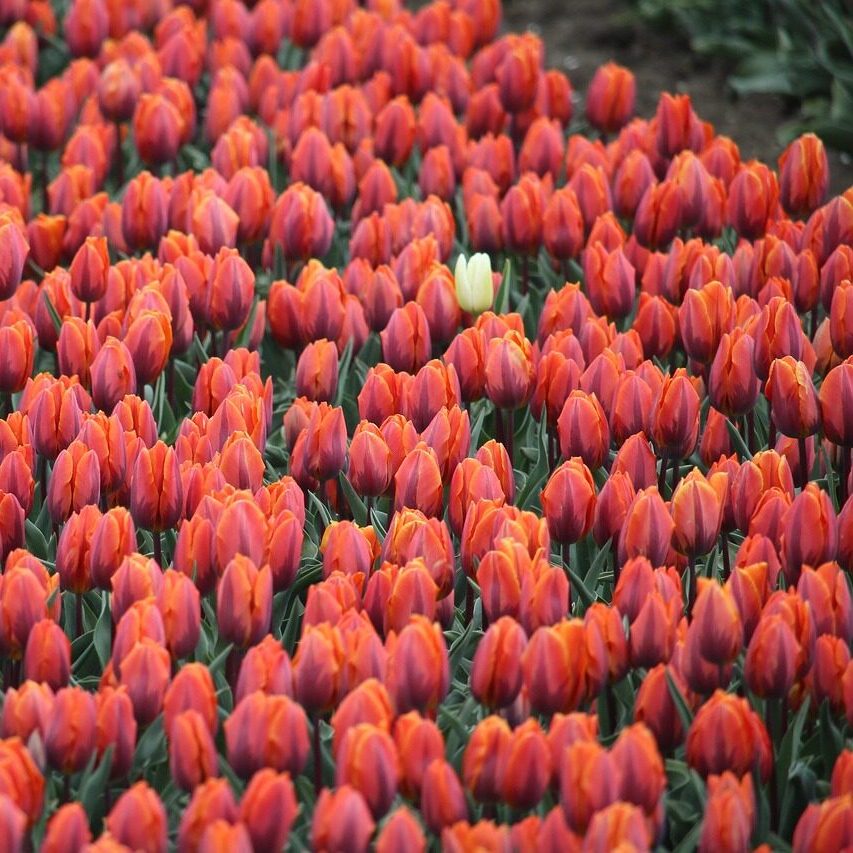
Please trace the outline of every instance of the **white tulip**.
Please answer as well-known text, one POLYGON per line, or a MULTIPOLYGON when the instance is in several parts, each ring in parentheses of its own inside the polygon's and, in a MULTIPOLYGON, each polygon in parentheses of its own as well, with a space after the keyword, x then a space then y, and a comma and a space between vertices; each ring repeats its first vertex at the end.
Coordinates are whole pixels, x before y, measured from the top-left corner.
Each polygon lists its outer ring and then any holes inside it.
POLYGON ((455 282, 457 298, 460 306, 464 311, 473 315, 479 315, 491 307, 493 302, 494 296, 491 265, 489 256, 484 253, 477 253, 466 259, 465 255, 460 255, 457 261, 455 271, 455 282))

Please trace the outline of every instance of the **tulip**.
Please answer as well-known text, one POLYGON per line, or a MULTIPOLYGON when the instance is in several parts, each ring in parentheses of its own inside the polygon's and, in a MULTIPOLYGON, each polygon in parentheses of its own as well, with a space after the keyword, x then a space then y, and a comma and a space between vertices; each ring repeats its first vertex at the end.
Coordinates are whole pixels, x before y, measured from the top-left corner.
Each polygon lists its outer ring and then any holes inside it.
POLYGON ((376 839, 375 846, 376 853, 395 853, 399 850, 408 850, 414 853, 423 853, 426 849, 426 838, 419 822, 408 808, 402 806, 397 809, 386 819, 376 839))
POLYGON ((112 749, 110 771, 111 778, 116 779, 127 775, 132 764, 136 745, 137 725, 134 715, 133 705, 126 687, 104 689, 96 695, 96 746, 99 759, 103 759, 107 747, 112 749))
POLYGON ((527 644, 527 636, 519 624, 511 617, 503 617, 490 625, 477 647, 472 662, 470 680, 472 693, 478 701, 490 708, 495 709, 503 708, 513 703, 521 690, 522 682, 521 659, 527 644))
POLYGON ((396 793, 399 775, 396 747, 388 732, 369 723, 361 723, 350 728, 341 742, 336 758, 336 785, 340 788, 348 785, 362 794, 374 817, 380 817, 386 813, 396 793))
POLYGON ((442 758, 437 758, 428 765, 423 776, 421 803, 421 813, 428 827, 434 832, 439 832, 446 826, 450 826, 468 817, 468 810, 462 787, 452 766, 442 758))
POLYGON ((574 457, 555 470, 541 494, 542 507, 552 538, 564 545, 576 542, 583 538, 591 529, 595 510, 596 492, 591 472, 578 457, 574 457))
POLYGON ((0 369, 0 392, 6 395, 22 391, 32 372, 34 352, 34 333, 32 325, 22 319, 11 324, 0 327, 0 345, 4 354, 4 359, 0 369))
POLYGON ((255 851, 275 851, 283 848, 289 835, 291 827, 297 816, 298 807, 292 783, 287 773, 277 773, 269 768, 264 768, 253 776, 242 797, 239 811, 240 817, 248 832, 255 851))
POLYGON ((30 248, 28 241, 22 232, 22 228, 10 221, 5 221, 0 226, 0 245, 4 246, 0 257, 0 298, 5 300, 12 297, 21 282, 24 265, 30 248))
POLYGON ((566 399, 557 421, 560 449, 566 458, 580 457, 591 470, 596 470, 602 466, 610 446, 610 429, 603 409, 595 393, 588 394, 581 390, 573 390, 566 399))
POLYGON ((765 393, 771 405, 773 420, 780 432, 791 437, 801 439, 816 432, 820 424, 820 413, 817 396, 808 369, 803 363, 790 356, 775 359, 771 364, 765 389, 765 393))
POLYGON ((764 235, 768 221, 775 211, 779 198, 779 188, 776 176, 768 167, 757 161, 750 161, 741 167, 729 186, 728 197, 727 218, 740 236, 748 240, 753 240, 764 235))
POLYGON ((178 848, 183 851, 198 850, 205 830, 213 822, 223 820, 234 823, 240 816, 228 782, 223 779, 212 778, 198 786, 192 794, 188 805, 184 810, 180 823, 177 836, 178 848))
POLYGON ((747 700, 718 690, 699 709, 687 734, 686 755, 688 764, 702 775, 719 774, 728 770, 740 776, 750 772, 755 767, 762 780, 768 779, 772 765, 772 752, 768 734, 758 715, 750 708, 747 700))
POLYGON ((502 799, 514 808, 523 809, 531 809, 540 801, 546 790, 551 776, 551 757, 547 739, 537 721, 530 719, 513 731, 509 742, 500 757, 498 770, 499 784, 502 799))
POLYGON ((625 560, 633 557, 642 556, 648 557, 649 561, 656 565, 664 564, 675 528, 675 524, 657 489, 652 486, 638 492, 629 508, 619 537, 618 550, 619 561, 624 565, 625 560))
POLYGON ((685 458, 692 453, 697 443, 699 420, 699 395, 685 373, 677 373, 672 376, 666 376, 654 400, 651 419, 651 434, 659 452, 674 460, 685 458))
POLYGON ((421 442, 405 456, 394 477, 394 507, 397 512, 405 507, 421 510, 427 517, 439 515, 442 507, 443 497, 441 472, 435 452, 424 443, 421 442))
POLYGON ((826 154, 822 140, 813 133, 807 133, 791 142, 779 158, 780 180, 780 198, 782 205, 788 213, 806 215, 811 213, 820 206, 824 199, 829 179, 829 169, 826 154))
POLYGON ((437 623, 431 623, 425 616, 413 616, 406 627, 388 643, 388 674, 386 684, 398 710, 403 713, 413 709, 431 709, 436 707, 445 696, 449 685, 448 655, 443 636, 437 623))
POLYGON ((286 771, 294 775, 298 774, 304 766, 309 750, 308 726, 305 713, 299 705, 288 697, 281 695, 269 695, 256 691, 242 699, 224 725, 227 756, 229 763, 238 775, 248 779, 262 767, 271 767, 279 772, 286 771), (278 732, 287 732, 287 737, 281 738, 278 732))
POLYGON ((100 409, 109 414, 113 411, 117 403, 126 396, 135 392, 137 388, 137 378, 132 356, 126 345, 115 337, 110 336, 104 341, 90 366, 90 371, 93 403, 100 409))
POLYGON ((136 525, 154 531, 155 559, 162 564, 162 556, 160 552, 160 533, 176 524, 180 517, 183 501, 183 491, 178 462, 173 448, 167 446, 159 440, 151 449, 141 447, 135 460, 130 488, 130 511, 136 525))
POLYGON ((110 265, 106 238, 88 237, 75 254, 69 269, 71 290, 75 297, 88 305, 99 300, 104 296, 107 286, 107 276, 110 265))
POLYGON ((594 741, 579 740, 567 747, 563 754, 560 778, 560 800, 567 822, 572 829, 578 832, 585 832, 593 815, 602 811, 605 807, 619 799, 622 771, 612 755, 594 741))
POLYGON ((33 732, 42 733, 47 728, 54 701, 54 693, 48 685, 27 679, 18 689, 8 688, 0 722, 0 730, 5 738, 16 736, 24 742, 28 741, 33 732))
POLYGON ((296 391, 299 396, 318 401, 331 401, 336 393, 338 374, 338 353, 334 344, 324 339, 320 339, 309 344, 299 357, 296 369, 296 391))
POLYGON ((45 744, 48 759, 52 765, 63 773, 70 774, 80 770, 85 766, 95 748, 95 727, 96 715, 94 697, 78 687, 67 687, 58 691, 54 701, 54 711, 44 734, 45 744))
POLYGON ((46 853, 62 853, 67 850, 78 849, 84 849, 92 840, 88 818, 82 805, 78 802, 72 802, 59 807, 48 821, 40 849, 46 853))
POLYGON ((164 853, 167 849, 167 816, 160 798, 144 781, 139 781, 121 795, 105 819, 105 825, 111 836, 118 842, 136 850, 141 850, 147 853, 164 853))
POLYGON ((307 627, 304 631, 293 662, 294 692, 301 705, 312 713, 324 712, 337 704, 342 693, 342 683, 344 660, 344 651, 340 634, 326 623, 307 627))
POLYGON ((311 834, 311 843, 315 850, 331 850, 345 848, 356 853, 361 853, 368 850, 375 825, 363 796, 354 788, 347 784, 334 790, 324 789, 320 792, 314 812, 311 834))
POLYGON ((68 684, 71 668, 71 648, 69 638, 52 619, 43 619, 32 626, 27 640, 23 658, 23 673, 25 678, 49 685, 53 690, 58 690, 68 684))
POLYGON ((462 778, 466 787, 479 802, 493 802, 501 798, 498 773, 506 751, 510 745, 512 734, 506 721, 495 715, 486 718, 473 729, 464 752, 462 764, 462 778))
POLYGON ((463 311, 475 316, 491 308, 494 296, 490 258, 487 254, 480 253, 472 255, 468 260, 464 255, 460 254, 455 267, 455 279, 456 293, 459 304, 463 311))
POLYGON ((190 710, 181 713, 173 720, 169 737, 169 759, 171 776, 182 790, 191 791, 207 778, 217 775, 217 758, 215 746, 206 722, 197 711, 190 710))
POLYGON ((269 566, 258 568, 250 558, 237 554, 227 565, 217 588, 217 616, 222 636, 240 648, 256 644, 269 631, 272 597, 272 576, 269 566))
POLYGON ((410 302, 394 310, 386 326, 380 334, 383 358, 394 370, 415 372, 427 362, 432 346, 429 325, 423 309, 416 302, 410 302))

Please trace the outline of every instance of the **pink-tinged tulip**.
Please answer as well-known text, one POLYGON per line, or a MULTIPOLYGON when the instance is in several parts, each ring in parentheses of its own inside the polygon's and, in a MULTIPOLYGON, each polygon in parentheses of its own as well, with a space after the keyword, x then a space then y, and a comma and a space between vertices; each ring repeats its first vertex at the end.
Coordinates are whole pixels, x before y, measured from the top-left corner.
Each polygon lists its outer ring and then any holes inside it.
POLYGON ((770 403, 774 422, 781 433, 794 438, 804 438, 816 432, 820 425, 820 410, 817 397, 809 371, 805 364, 790 356, 774 359, 771 364, 765 389, 765 393, 770 403))
POLYGON ((824 199, 829 179, 829 168, 823 142, 814 133, 807 133, 790 143, 779 158, 780 180, 780 198, 782 205, 790 215, 808 215, 820 206, 824 199))

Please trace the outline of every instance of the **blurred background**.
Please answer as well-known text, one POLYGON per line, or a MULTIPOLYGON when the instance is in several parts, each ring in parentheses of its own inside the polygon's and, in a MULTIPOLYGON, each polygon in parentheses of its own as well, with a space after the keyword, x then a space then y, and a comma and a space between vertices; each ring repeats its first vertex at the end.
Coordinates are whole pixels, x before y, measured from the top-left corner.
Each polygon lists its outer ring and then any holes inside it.
POLYGON ((583 93, 597 66, 611 58, 629 67, 637 76, 637 107, 639 115, 652 116, 661 90, 690 93, 697 113, 739 144, 743 158, 757 157, 772 163, 789 140, 808 129, 820 135, 830 150, 831 192, 840 192, 853 184, 853 2, 849 0, 504 0, 504 16, 508 30, 532 29, 546 41, 549 63, 568 72, 576 90, 583 93))

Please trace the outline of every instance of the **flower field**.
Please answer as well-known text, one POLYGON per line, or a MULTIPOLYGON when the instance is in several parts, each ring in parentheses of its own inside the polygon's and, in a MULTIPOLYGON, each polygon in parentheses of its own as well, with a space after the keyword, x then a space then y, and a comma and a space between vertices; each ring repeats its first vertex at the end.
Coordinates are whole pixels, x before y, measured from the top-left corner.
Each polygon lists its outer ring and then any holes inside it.
POLYGON ((585 93, 547 64, 540 38, 502 29, 500 0, 439 0, 407 10, 396 0, 196 0, 185 6, 166 0, 2 0, 0 25, 0 851, 168 851, 402 851, 837 851, 853 849, 853 188, 829 200, 827 155, 817 135, 797 137, 774 163, 742 160, 735 140, 716 134, 687 94, 662 93, 654 116, 636 117, 634 75, 612 62, 599 68, 585 93))

